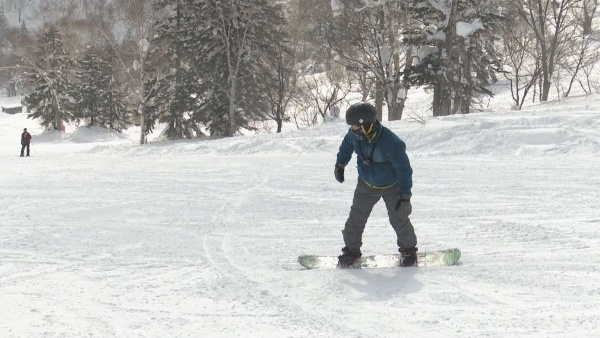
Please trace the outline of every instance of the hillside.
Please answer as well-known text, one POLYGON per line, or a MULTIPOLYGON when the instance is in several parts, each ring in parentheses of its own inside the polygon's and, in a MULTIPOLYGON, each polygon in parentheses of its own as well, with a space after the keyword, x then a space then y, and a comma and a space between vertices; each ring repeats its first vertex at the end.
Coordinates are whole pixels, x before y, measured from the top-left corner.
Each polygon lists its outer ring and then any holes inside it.
MULTIPOLYGON (((416 121, 383 122, 406 141, 414 175, 412 219, 422 251, 456 246, 464 252, 459 265, 453 267, 355 270, 302 270, 295 258, 302 253, 337 255, 343 245, 341 232, 350 208, 357 171, 349 164, 344 185, 333 178, 335 155, 347 127, 341 119, 314 128, 213 140, 159 141, 153 138, 147 146, 137 146, 138 132, 134 127, 122 134, 74 126, 64 135, 44 131, 24 115, 0 114, 0 299, 0 335, 10 337, 358 337, 567 337, 595 337, 600 331, 600 232, 598 210, 600 178, 600 95, 588 95, 532 106, 519 112, 493 108, 488 112, 416 121), (24 126, 33 133, 32 158, 18 158, 18 138, 24 126)), ((395 252, 395 237, 382 202, 374 208, 363 238, 363 253, 395 252)))

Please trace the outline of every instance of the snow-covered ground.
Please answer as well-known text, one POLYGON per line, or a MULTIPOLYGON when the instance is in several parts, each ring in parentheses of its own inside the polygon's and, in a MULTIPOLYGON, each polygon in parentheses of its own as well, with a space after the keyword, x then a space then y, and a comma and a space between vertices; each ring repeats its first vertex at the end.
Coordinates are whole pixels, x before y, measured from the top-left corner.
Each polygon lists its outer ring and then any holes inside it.
MULTIPOLYGON (((297 255, 310 253, 336 255, 343 246, 341 232, 349 210, 357 172, 350 166, 345 184, 336 183, 332 173, 337 149, 347 128, 341 119, 308 130, 207 141, 154 142, 140 147, 135 127, 121 135, 81 127, 63 136, 47 133, 23 115, 0 114, 0 337, 306 337, 600 337, 600 95, 590 95, 533 106, 521 112, 503 110, 428 120, 424 123, 384 123, 406 140, 414 172, 413 219, 422 251, 458 246, 464 254, 458 267, 350 270, 303 270, 296 261, 297 255), (33 134, 32 158, 19 158, 19 137, 24 126, 33 134)), ((373 211, 364 236, 363 253, 396 252, 395 239, 382 202, 373 211)))

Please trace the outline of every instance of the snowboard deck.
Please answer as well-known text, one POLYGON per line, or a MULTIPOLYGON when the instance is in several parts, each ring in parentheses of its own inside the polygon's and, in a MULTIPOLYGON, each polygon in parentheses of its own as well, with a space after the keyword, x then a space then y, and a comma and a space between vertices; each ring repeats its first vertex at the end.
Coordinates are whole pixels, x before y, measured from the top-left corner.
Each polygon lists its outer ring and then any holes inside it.
MULTIPOLYGON (((459 261, 461 254, 460 250, 456 248, 442 250, 417 252, 418 258, 418 267, 448 266, 455 265, 459 261)), ((359 262, 347 268, 353 268, 357 269, 364 268, 384 268, 399 267, 400 258, 400 254, 376 254, 374 255, 363 255, 359 262)), ((338 256, 301 255, 297 258, 300 264, 308 269, 333 269, 338 268, 338 256)))

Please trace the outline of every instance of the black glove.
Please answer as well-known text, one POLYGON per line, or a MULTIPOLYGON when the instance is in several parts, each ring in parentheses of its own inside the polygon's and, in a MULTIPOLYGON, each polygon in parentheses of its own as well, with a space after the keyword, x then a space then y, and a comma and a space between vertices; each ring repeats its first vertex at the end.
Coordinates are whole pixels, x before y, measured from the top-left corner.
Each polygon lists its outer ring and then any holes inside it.
POLYGON ((401 218, 405 218, 407 217, 411 214, 412 210, 412 206, 410 200, 410 196, 402 195, 401 195, 399 200, 396 205, 395 210, 396 214, 401 218))
POLYGON ((335 164, 334 175, 335 177, 338 182, 343 183, 344 181, 344 165, 337 163, 335 164))

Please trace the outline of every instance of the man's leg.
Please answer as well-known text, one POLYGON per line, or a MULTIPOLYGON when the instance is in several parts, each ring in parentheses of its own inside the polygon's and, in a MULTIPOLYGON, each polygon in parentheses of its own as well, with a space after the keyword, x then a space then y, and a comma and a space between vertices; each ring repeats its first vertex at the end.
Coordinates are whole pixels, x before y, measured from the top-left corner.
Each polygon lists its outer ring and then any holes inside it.
POLYGON ((370 188, 359 178, 354 194, 351 210, 343 231, 342 232, 345 245, 352 250, 358 250, 362 245, 362 235, 364 231, 366 223, 374 206, 381 197, 379 190, 370 188))
POLYGON ((23 157, 24 155, 25 146, 26 145, 22 144, 21 153, 20 151, 20 156, 23 157))
POLYGON ((26 156, 30 156, 30 144, 27 144, 27 152, 26 156))
POLYGON ((400 197, 397 186, 393 186, 383 191, 382 195, 388 211, 389 220, 397 235, 397 245, 401 248, 412 248, 417 246, 417 238, 412 224, 410 221, 409 217, 400 218, 395 211, 395 207, 400 197))

